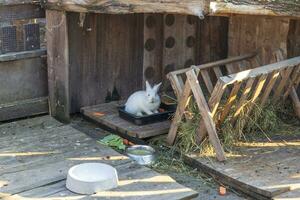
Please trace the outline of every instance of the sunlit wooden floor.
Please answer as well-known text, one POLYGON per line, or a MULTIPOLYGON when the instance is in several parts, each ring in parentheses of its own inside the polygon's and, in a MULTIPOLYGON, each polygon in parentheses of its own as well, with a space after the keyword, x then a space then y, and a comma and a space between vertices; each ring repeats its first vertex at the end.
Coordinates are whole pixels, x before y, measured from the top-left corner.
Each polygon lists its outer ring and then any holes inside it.
POLYGON ((282 138, 270 141, 244 142, 236 144, 237 152, 227 155, 228 160, 224 163, 218 162, 213 158, 196 155, 190 155, 194 164, 208 172, 224 183, 233 187, 234 189, 239 190, 257 199, 291 200, 300 199, 300 134, 296 130, 293 137, 286 137, 282 136, 282 138))
POLYGON ((9 199, 116 199, 163 199, 189 199, 198 196, 196 192, 177 183, 173 179, 166 175, 162 175, 148 168, 137 165, 126 157, 107 147, 102 146, 93 139, 69 125, 62 124, 48 116, 44 116, 0 125, 0 198, 9 199), (120 178, 119 187, 111 191, 98 193, 90 196, 78 195, 67 190, 65 186, 65 181, 68 169, 72 166, 83 162, 100 162, 107 163, 116 167, 120 178))

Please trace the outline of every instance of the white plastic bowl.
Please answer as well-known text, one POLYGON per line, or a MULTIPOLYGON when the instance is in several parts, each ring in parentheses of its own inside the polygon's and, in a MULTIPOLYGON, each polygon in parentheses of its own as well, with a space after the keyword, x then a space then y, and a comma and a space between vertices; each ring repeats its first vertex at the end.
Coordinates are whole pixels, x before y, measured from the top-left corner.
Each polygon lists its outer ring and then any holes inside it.
POLYGON ((97 192, 108 190, 118 187, 118 177, 116 169, 109 165, 100 163, 85 163, 74 166, 69 169, 66 183, 66 187, 73 192, 80 194, 93 194, 97 192))

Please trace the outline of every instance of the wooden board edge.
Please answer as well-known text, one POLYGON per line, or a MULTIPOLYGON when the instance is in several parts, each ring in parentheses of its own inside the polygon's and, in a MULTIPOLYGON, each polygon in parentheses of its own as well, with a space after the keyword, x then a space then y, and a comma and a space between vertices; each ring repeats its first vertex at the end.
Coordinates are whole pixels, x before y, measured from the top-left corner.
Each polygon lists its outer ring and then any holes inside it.
POLYGON ((33 58, 37 57, 46 56, 46 49, 37 49, 39 50, 26 51, 10 53, 0 55, 0 62, 4 62, 20 60, 25 59, 33 58))
POLYGON ((267 9, 265 5, 247 5, 235 4, 227 2, 223 2, 211 1, 209 7, 209 15, 212 16, 217 16, 234 15, 232 14, 241 15, 247 15, 266 16, 283 17, 296 18, 300 18, 300 15, 297 13, 292 13, 288 11, 284 10, 278 11, 268 8, 267 9))
POLYGON ((233 188, 235 190, 240 192, 245 195, 252 197, 256 199, 264 200, 268 200, 277 195, 290 191, 290 188, 286 188, 280 189, 274 192, 265 191, 260 189, 244 183, 236 179, 234 179, 223 174, 215 169, 208 166, 195 159, 188 155, 183 155, 183 158, 184 162, 192 167, 196 168, 196 169, 205 173, 214 178, 216 181, 229 186, 233 188))
POLYGON ((37 98, 19 101, 13 102, 12 103, 0 104, 0 121, 5 121, 27 117, 35 116, 36 115, 47 114, 49 111, 48 101, 48 97, 39 97, 41 98, 37 98))

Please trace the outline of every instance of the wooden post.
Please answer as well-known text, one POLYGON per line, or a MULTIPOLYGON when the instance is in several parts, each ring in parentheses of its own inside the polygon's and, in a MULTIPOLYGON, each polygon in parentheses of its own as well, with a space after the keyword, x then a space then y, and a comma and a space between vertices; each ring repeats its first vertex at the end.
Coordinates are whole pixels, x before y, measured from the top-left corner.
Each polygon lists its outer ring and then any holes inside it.
POLYGON ((50 114, 59 120, 66 122, 68 122, 70 117, 69 114, 70 107, 69 94, 69 63, 68 32, 67 25, 66 12, 61 11, 47 10, 46 15, 47 25, 46 30, 47 46, 48 78, 49 96, 50 114))

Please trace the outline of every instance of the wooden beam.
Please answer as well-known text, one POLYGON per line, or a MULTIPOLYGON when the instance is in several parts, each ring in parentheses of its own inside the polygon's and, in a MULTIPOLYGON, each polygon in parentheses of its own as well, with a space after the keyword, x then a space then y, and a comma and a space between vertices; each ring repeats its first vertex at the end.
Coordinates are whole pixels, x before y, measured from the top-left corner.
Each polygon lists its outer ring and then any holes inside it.
POLYGON ((190 98, 191 88, 190 84, 187 82, 186 82, 182 93, 178 97, 179 103, 178 103, 175 115, 172 121, 172 123, 168 134, 167 141, 169 145, 173 145, 175 141, 177 135, 177 131, 179 126, 179 124, 181 121, 186 107, 188 106, 190 98))
POLYGON ((295 112, 298 118, 300 119, 300 102, 299 98, 297 94, 297 92, 294 87, 293 87, 291 91, 290 96, 293 102, 295 112))
POLYGON ((39 50, 26 51, 13 53, 9 53, 0 55, 0 62, 14 61, 18 60, 31 58, 45 56, 46 54, 46 50, 44 49, 37 49, 39 50))
POLYGON ((46 9, 52 9, 68 11, 79 12, 86 12, 101 13, 116 14, 139 13, 170 13, 179 14, 194 15, 203 18, 204 13, 207 13, 208 9, 208 3, 204 0, 180 0, 182 1, 174 0, 84 0, 86 1, 78 0, 48 0, 46 4, 46 9))
MULTIPOLYGON (((226 88, 222 82, 218 80, 215 86, 210 98, 208 102, 208 105, 211 111, 211 114, 214 120, 216 120, 216 116, 217 110, 226 88)), ((200 144, 207 134, 207 130, 205 126, 205 122, 204 122, 203 118, 202 118, 198 127, 196 131, 196 136, 197 134, 196 140, 197 138, 197 143, 200 144)))
POLYGON ((25 100, 13 102, 12 103, 0 104, 0 121, 4 121, 21 118, 26 117, 28 117, 36 115, 45 114, 49 112, 48 108, 48 97, 40 97, 42 98, 38 98, 25 100))
POLYGON ((227 85, 232 84, 238 81, 242 81, 243 80, 251 77, 255 77, 261 74, 266 74, 270 73, 275 70, 279 70, 293 66, 299 65, 300 63, 300 56, 298 57, 296 57, 279 62, 267 65, 257 68, 249 70, 248 70, 234 74, 228 75, 229 76, 220 77, 220 80, 227 84, 227 85))
MULTIPOLYGON (((211 62, 204 64, 196 66, 191 66, 194 68, 200 69, 205 69, 213 67, 218 67, 216 66, 224 65, 235 62, 241 61, 243 60, 252 58, 257 55, 257 52, 255 52, 245 55, 232 57, 225 59, 213 62, 211 62)), ((190 70, 190 68, 187 68, 183 69, 172 72, 171 73, 175 75, 176 74, 186 73, 186 72, 190 70)))
POLYGON ((236 14, 245 15, 258 15, 273 16, 288 17, 299 18, 300 14, 295 12, 291 12, 287 9, 277 10, 269 8, 268 8, 264 5, 245 5, 229 3, 213 1, 214 2, 210 2, 210 12, 209 10, 210 15, 222 15, 220 16, 236 14))
POLYGON ((1 0, 0 2, 0 6, 6 6, 17 5, 32 4, 40 4, 41 0, 1 0))
POLYGON ((60 120, 65 122, 69 121, 70 106, 69 87, 69 53, 67 23, 66 14, 65 12, 48 10, 46 12, 47 25, 46 30, 47 46, 48 50, 47 52, 48 74, 49 99, 50 107, 50 114, 60 120))

